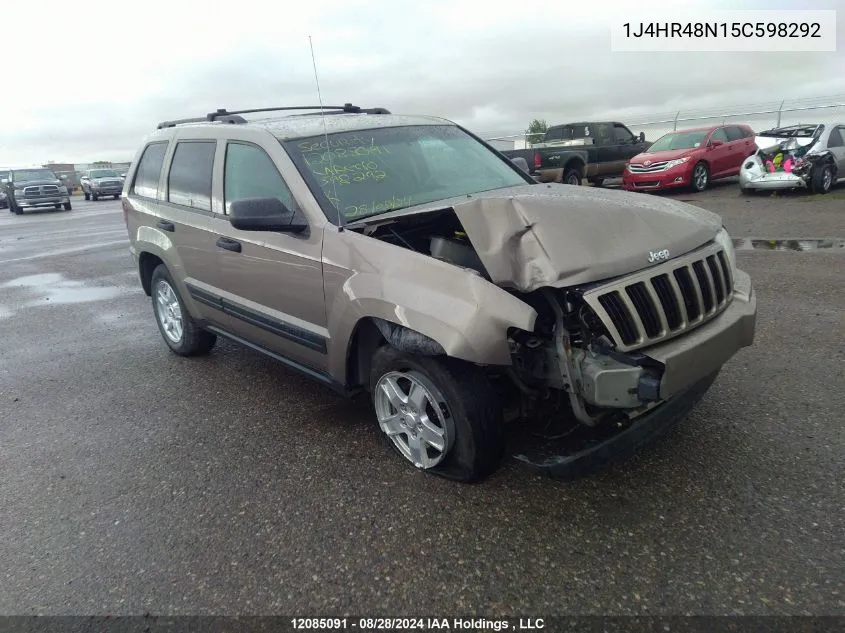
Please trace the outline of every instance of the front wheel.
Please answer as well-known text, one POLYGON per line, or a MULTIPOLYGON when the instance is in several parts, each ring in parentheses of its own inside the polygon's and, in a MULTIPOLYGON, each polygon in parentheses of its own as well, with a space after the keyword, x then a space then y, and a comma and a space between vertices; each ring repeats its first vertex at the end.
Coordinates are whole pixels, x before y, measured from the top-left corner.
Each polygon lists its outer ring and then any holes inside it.
POLYGON ((63 204, 63 207, 65 211, 69 211, 72 210, 72 204, 69 202, 63 204))
POLYGON ((90 200, 90 194, 86 192, 84 194, 84 198, 86 201, 90 200))
POLYGON ((91 198, 93 201, 97 201, 99 200, 99 196, 96 194, 91 193, 91 198))
POLYGON ((691 180, 692 188, 695 192, 700 192, 705 190, 709 183, 709 170, 705 162, 700 162, 694 166, 691 180))
POLYGON ((154 271, 151 279, 152 301, 157 324, 161 334, 167 344, 173 352, 181 356, 192 356, 204 354, 210 351, 216 342, 216 335, 200 328, 188 312, 165 265, 161 263, 154 271))
POLYGON ((601 187, 605 179, 601 178, 593 178, 588 181, 595 187, 601 187))
POLYGON ((119 194, 115 194, 113 197, 115 201, 116 200, 120 197, 119 194))
POLYGON ((421 356, 407 353, 386 345, 377 350, 372 360, 370 376, 371 396, 379 426, 390 445, 407 461, 419 469, 453 480, 467 483, 482 480, 498 469, 504 453, 504 425, 501 406, 486 376, 477 366, 450 358, 421 356))

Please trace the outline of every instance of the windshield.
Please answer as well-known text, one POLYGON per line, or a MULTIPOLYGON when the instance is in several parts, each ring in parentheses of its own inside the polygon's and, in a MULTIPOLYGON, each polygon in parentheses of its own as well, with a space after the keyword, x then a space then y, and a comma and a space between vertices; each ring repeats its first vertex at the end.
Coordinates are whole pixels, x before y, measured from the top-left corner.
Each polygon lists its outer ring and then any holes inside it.
POLYGON ((317 185, 327 200, 349 220, 356 220, 394 210, 447 198, 518 185, 524 185, 528 182, 504 160, 456 126, 423 126, 394 127, 328 134, 328 146, 325 135, 285 142, 288 151, 309 179, 317 185))
POLYGON ((709 132, 709 130, 698 131, 676 132, 667 134, 657 140, 649 147, 648 152, 652 153, 660 151, 688 149, 692 149, 700 147, 703 143, 709 132))
POLYGON ((13 172, 13 180, 16 182, 24 182, 38 180, 57 180, 55 175, 50 169, 33 169, 29 170, 19 170, 13 172))
POLYGON ((98 169, 89 171, 89 178, 106 178, 111 177, 118 178, 119 176, 118 172, 114 170, 110 169, 98 169))

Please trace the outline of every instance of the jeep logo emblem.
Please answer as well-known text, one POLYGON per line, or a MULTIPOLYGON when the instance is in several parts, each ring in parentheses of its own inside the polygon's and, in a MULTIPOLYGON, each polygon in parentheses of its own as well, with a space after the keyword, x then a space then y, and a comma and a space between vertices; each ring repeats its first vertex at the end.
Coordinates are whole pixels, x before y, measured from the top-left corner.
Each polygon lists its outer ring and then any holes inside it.
POLYGON ((648 262, 651 263, 669 259, 669 253, 668 249, 665 249, 657 251, 650 251, 649 253, 648 262))

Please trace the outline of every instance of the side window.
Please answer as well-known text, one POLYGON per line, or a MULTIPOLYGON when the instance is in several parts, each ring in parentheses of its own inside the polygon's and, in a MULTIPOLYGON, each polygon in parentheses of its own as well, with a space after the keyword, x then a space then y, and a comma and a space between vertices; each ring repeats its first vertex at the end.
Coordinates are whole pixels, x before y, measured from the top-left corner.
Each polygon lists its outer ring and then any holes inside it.
POLYGON ((731 126, 726 128, 726 132, 728 140, 732 142, 744 138, 745 135, 743 129, 737 126, 731 126))
POLYGON ((634 136, 627 128, 622 125, 616 124, 614 127, 615 140, 617 144, 632 144, 634 140, 634 136))
POLYGON ((606 145, 614 144, 616 142, 613 129, 611 125, 604 123, 600 123, 595 126, 595 144, 606 145))
MULTIPOLYGON (((563 137, 563 127, 553 127, 548 129, 544 139, 547 141, 561 140, 563 137)), ((538 142, 542 141, 544 137, 536 136, 538 137, 532 137, 534 142, 538 142)))
POLYGON ((224 172, 224 194, 225 208, 227 215, 232 201, 250 198, 260 198, 275 197, 285 204, 288 209, 294 210, 296 206, 291 193, 269 155, 259 147, 245 143, 231 142, 227 144, 224 172))
POLYGON ((710 140, 713 141, 721 141, 726 143, 728 142, 728 138, 724 128, 717 128, 712 134, 710 140))
POLYGON ((213 165, 216 146, 216 141, 180 141, 176 145, 168 177, 168 191, 167 200, 172 203, 206 211, 211 211, 211 198, 213 165))
MULTIPOLYGON (((167 147, 167 142, 156 142, 147 146, 142 155, 136 173, 132 189, 132 193, 139 196, 151 198, 155 198, 157 194, 160 175, 167 147)), ((89 176, 89 172, 85 171, 85 177, 89 176)))
POLYGON ((843 127, 832 128, 828 141, 828 148, 842 147, 845 143, 842 136, 843 127))

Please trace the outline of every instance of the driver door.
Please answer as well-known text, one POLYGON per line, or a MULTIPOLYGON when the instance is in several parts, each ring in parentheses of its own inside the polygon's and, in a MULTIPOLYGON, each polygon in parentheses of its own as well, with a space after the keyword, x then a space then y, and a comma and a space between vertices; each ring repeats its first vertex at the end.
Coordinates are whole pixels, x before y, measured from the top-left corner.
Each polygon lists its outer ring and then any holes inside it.
MULTIPOLYGON (((227 222, 216 240, 221 279, 222 296, 232 333, 252 343, 315 371, 323 371, 327 363, 326 351, 328 338, 321 255, 323 228, 312 226, 302 234, 267 231, 248 231, 236 229, 227 222)), ((223 191, 224 213, 228 214, 231 203, 235 200, 250 198, 276 197, 292 210, 298 209, 298 204, 267 150, 254 142, 228 140, 226 144, 223 171, 223 191)))

